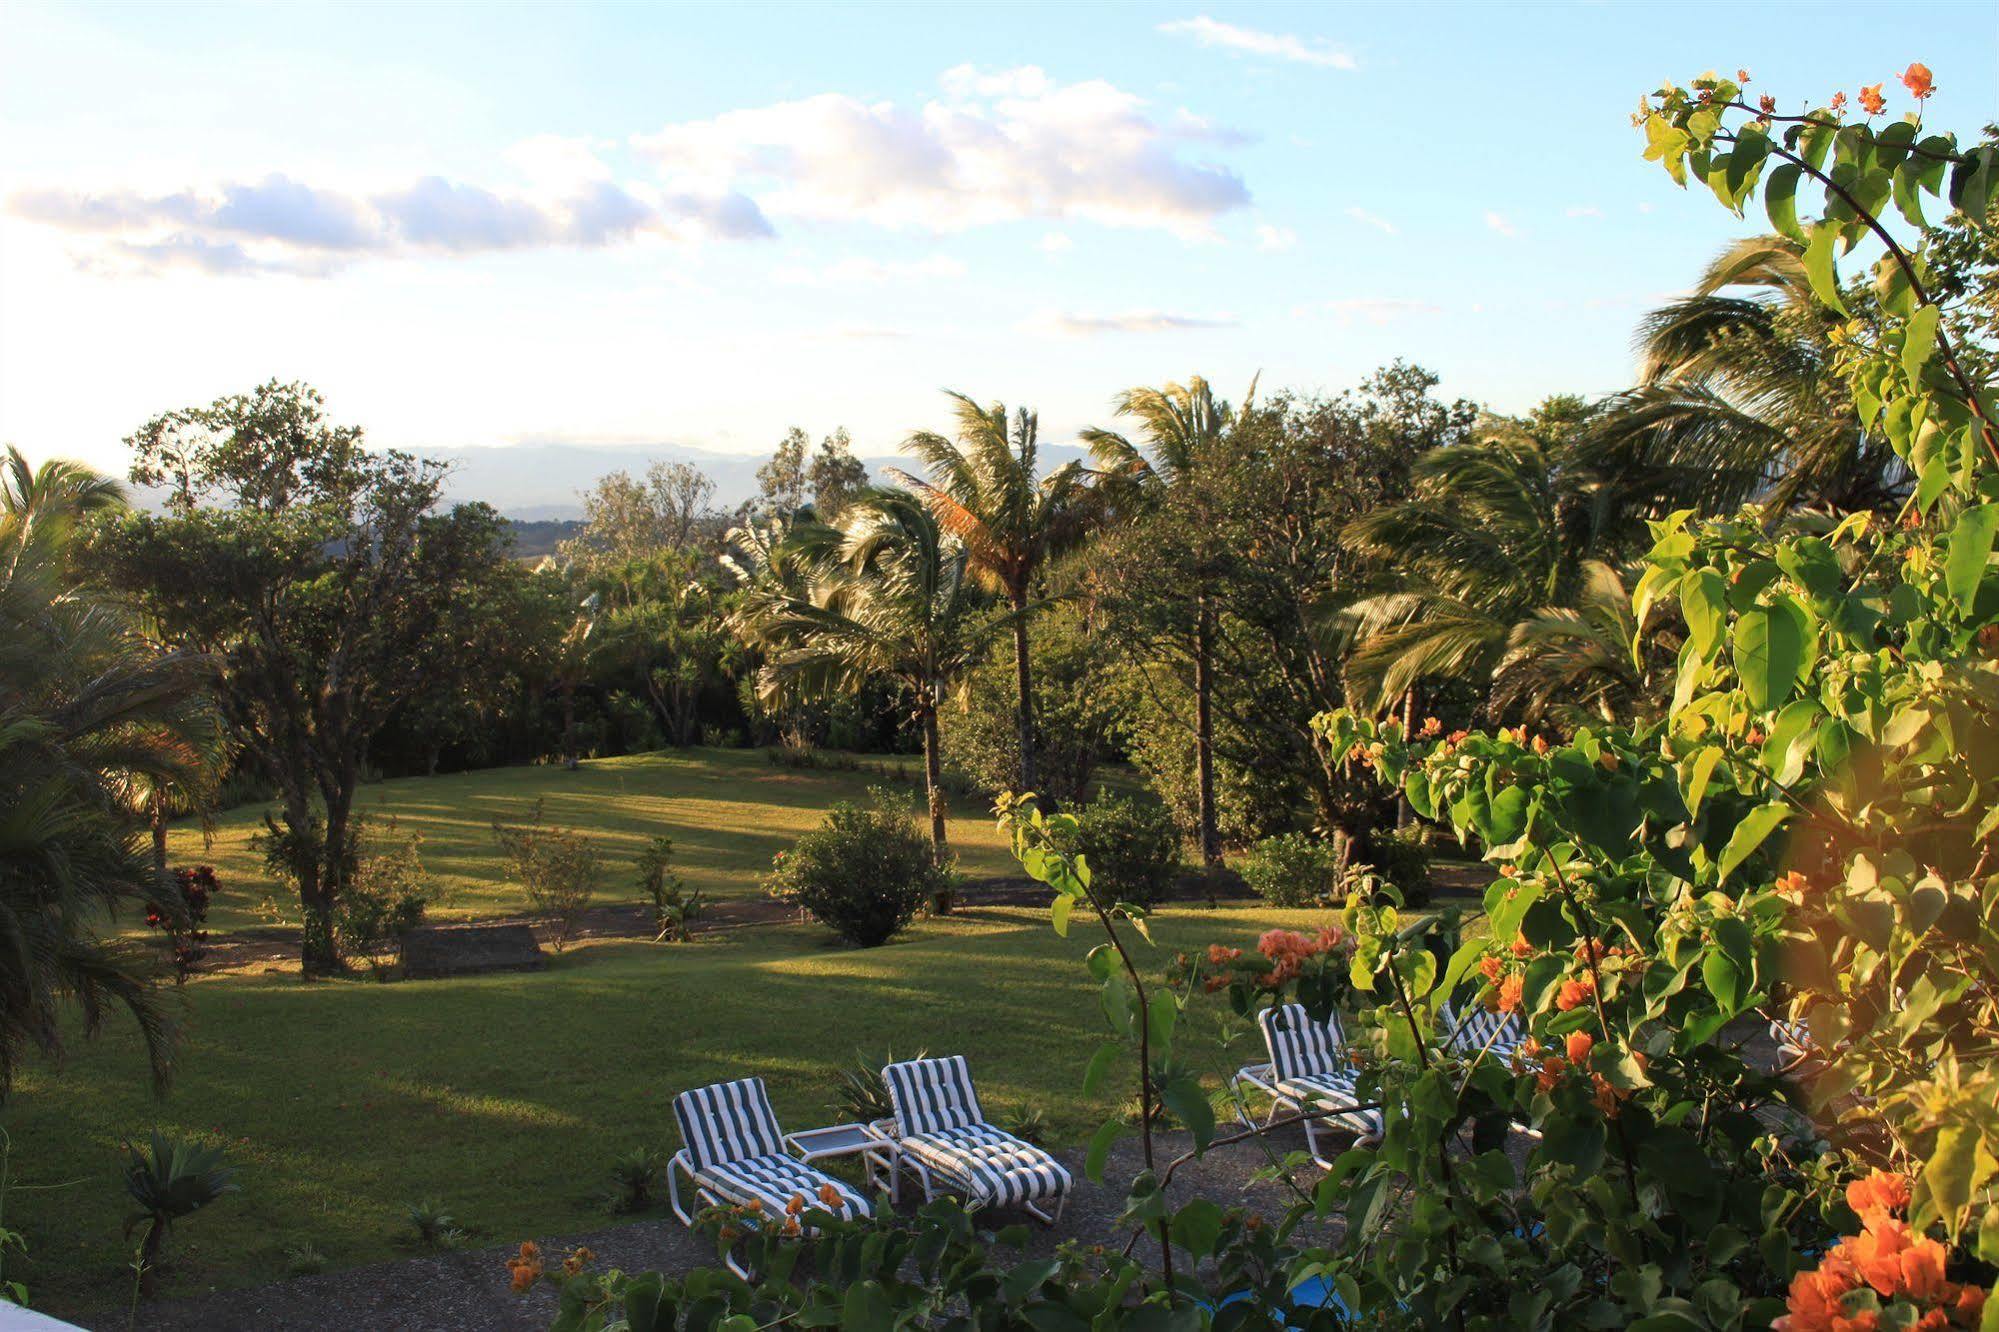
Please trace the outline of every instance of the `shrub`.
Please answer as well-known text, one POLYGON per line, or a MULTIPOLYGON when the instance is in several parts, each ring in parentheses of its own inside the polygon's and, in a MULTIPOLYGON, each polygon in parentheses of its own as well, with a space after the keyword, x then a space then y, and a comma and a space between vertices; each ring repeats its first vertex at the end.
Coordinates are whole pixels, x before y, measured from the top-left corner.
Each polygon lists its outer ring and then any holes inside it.
POLYGON ((1049 1132, 1045 1114, 1039 1108, 1026 1103, 1019 1103, 1002 1113, 998 1125, 1001 1129, 1026 1142, 1036 1145, 1046 1145, 1049 1132))
POLYGON ((405 1213, 410 1229, 405 1239, 421 1249, 432 1251, 447 1251, 459 1248, 468 1238, 467 1233, 459 1227, 454 1216, 439 1201, 427 1199, 418 1202, 405 1204, 405 1213))
POLYGON ((165 933, 172 951, 176 976, 183 984, 207 951, 205 923, 212 899, 221 886, 212 866, 199 865, 192 868, 183 867, 173 872, 174 899, 170 903, 148 907, 145 916, 146 924, 165 933))
POLYGON ((550 918, 555 927, 554 948, 562 950, 593 896, 602 870, 602 856, 596 846, 579 831, 542 824, 542 802, 537 800, 526 823, 509 825, 494 820, 493 833, 511 867, 514 880, 523 886, 532 911, 550 918))
MULTIPOLYGON (((828 1110, 846 1122, 865 1123, 892 1117, 893 1105, 882 1072, 883 1067, 899 1061, 891 1048, 878 1058, 872 1058, 857 1050, 852 1063, 836 1071, 833 1096, 826 1106, 828 1110)), ((926 1051, 920 1049, 910 1058, 919 1059, 926 1057, 926 1051)))
POLYGON ((652 837, 637 859, 636 866, 641 890, 653 904, 654 920, 657 932, 655 941, 684 942, 691 937, 691 922, 705 910, 706 900, 700 890, 687 891, 683 880, 670 869, 674 846, 671 837, 661 835, 652 837))
POLYGON ((1409 905, 1422 905, 1428 901, 1433 887, 1431 869, 1433 855, 1421 825, 1413 824, 1407 828, 1376 833, 1370 840, 1361 857, 1375 873, 1400 890, 1403 901, 1409 905))
POLYGON ((126 1142, 125 1190, 139 1208, 126 1222, 126 1234, 143 1225, 146 1230, 136 1259, 141 1293, 151 1295, 168 1231, 172 1225, 236 1189, 234 1168, 226 1163, 222 1149, 183 1138, 169 1137, 156 1129, 151 1133, 148 1152, 126 1142))
POLYGON ((610 1210, 615 1214, 630 1214, 649 1210, 657 1203, 656 1190, 668 1161, 658 1149, 639 1147, 620 1157, 613 1163, 610 1173, 613 1187, 609 1202, 610 1210))
POLYGON ((1107 901, 1128 901, 1148 908, 1163 899, 1171 888, 1179 866, 1180 837, 1171 813, 1157 801, 1100 792, 1094 801, 1073 810, 1076 820, 1075 833, 1063 836, 1065 854, 1083 853, 1092 871, 1093 889, 1107 901))
POLYGON ((1302 833, 1285 833, 1269 837, 1256 844, 1236 865, 1251 889, 1272 906, 1294 908, 1329 905, 1343 898, 1342 878, 1336 852, 1330 844, 1302 833))
POLYGON ((930 843, 910 804, 885 788, 874 787, 867 806, 843 802, 835 805, 819 827, 802 836, 789 853, 781 853, 765 887, 773 894, 800 907, 848 941, 863 948, 880 945, 903 929, 927 901, 950 898, 956 877, 933 859, 930 843))
POLYGON ((396 840, 390 847, 362 857, 335 907, 334 931, 342 956, 363 958, 376 975, 400 957, 403 938, 423 922, 428 907, 437 900, 437 886, 420 859, 420 838, 413 834, 396 840))
POLYGON ((287 1247, 284 1251, 286 1275, 290 1277, 316 1275, 327 1269, 329 1259, 308 1239, 287 1247))

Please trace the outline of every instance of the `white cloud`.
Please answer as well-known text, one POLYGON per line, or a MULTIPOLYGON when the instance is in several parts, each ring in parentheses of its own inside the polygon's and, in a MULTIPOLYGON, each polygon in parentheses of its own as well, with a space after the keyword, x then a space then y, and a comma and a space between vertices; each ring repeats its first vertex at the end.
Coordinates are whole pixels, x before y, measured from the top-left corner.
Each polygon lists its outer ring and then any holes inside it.
POLYGON ((214 274, 284 273, 321 277, 358 258, 435 254, 458 255, 553 246, 600 247, 629 241, 643 232, 678 238, 748 239, 773 234, 754 202, 740 195, 672 194, 600 180, 579 183, 564 196, 506 194, 433 175, 368 195, 318 188, 275 173, 259 181, 161 195, 120 189, 97 193, 55 189, 21 191, 8 200, 8 211, 26 220, 100 240, 80 257, 92 269, 192 267, 214 274))
POLYGON ((773 280, 790 285, 820 287, 840 285, 871 285, 885 282, 929 278, 955 278, 963 276, 967 270, 963 262, 944 255, 933 255, 923 259, 906 261, 881 261, 859 257, 849 257, 820 268, 788 267, 773 272, 773 280))
POLYGON ((1569 207, 1565 211, 1565 215, 1570 218, 1578 218, 1601 219, 1605 216, 1600 208, 1591 205, 1569 207))
POLYGON ((1049 232, 1043 236, 1038 243, 1038 247, 1045 252, 1052 253, 1064 252, 1073 248, 1073 240, 1067 234, 1059 232, 1049 232))
POLYGON ((1484 222, 1487 227, 1502 236, 1510 238, 1517 237, 1519 233, 1513 223, 1504 215, 1496 211, 1489 210, 1484 213, 1484 222))
POLYGON ((1323 41, 1241 27, 1204 16, 1159 23, 1157 30, 1163 33, 1191 37, 1200 45, 1225 49, 1297 63, 1352 71, 1359 66, 1352 55, 1323 41))
POLYGON ((1398 235, 1398 229, 1395 224, 1383 217, 1358 206, 1350 206, 1345 211, 1349 217, 1375 228, 1388 235, 1398 235))
POLYGON ((1637 210, 1642 214, 1648 214, 1654 211, 1654 205, 1649 202, 1640 202, 1637 206, 1637 210))
POLYGON ((1298 240, 1294 230, 1263 224, 1256 228, 1256 235, 1259 248, 1266 251, 1275 252, 1287 251, 1293 248, 1298 240))
POLYGON ((1146 112, 1144 99, 1099 80, 1060 85, 1033 67, 991 72, 960 65, 941 76, 944 95, 917 106, 830 93, 673 124, 631 140, 668 182, 750 195, 771 215, 948 231, 1027 218, 1090 220, 1104 225, 1161 228, 1187 235, 1205 235, 1217 215, 1249 204, 1249 190, 1234 169, 1179 156, 1183 141, 1219 132, 1160 122, 1146 112))
POLYGON ((1305 315, 1317 312, 1334 313, 1346 324, 1364 322, 1371 325, 1383 326, 1406 318, 1442 314, 1442 307, 1433 303, 1401 298, 1341 298, 1295 309, 1294 315, 1305 315))
POLYGON ((1075 337, 1085 337, 1109 334, 1170 332, 1235 327, 1237 320, 1228 316, 1208 317, 1156 311, 1133 311, 1110 314, 1051 313, 1042 316, 1023 326, 1032 331, 1075 337))

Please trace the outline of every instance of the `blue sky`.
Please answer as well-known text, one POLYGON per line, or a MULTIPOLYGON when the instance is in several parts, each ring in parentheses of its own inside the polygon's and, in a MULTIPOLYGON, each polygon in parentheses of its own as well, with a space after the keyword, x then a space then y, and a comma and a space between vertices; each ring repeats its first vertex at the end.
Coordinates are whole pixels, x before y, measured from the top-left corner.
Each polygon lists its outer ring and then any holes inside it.
POLYGON ((1999 9, 1988 3, 1879 4, 728 6, 48 6, 7 2, 0 53, 0 440, 122 468, 119 440, 149 415, 278 376, 312 381, 377 443, 445 447, 535 440, 654 441, 763 452, 793 422, 820 434, 844 422, 867 453, 943 420, 939 387, 1039 407, 1048 437, 1104 420, 1117 389, 1204 373, 1231 397, 1248 381, 1337 391, 1398 355, 1432 366, 1450 391, 1514 411, 1554 391, 1607 392, 1628 382, 1635 317, 1686 282, 1725 239, 1751 229, 1643 162, 1627 115, 1642 92, 1715 66, 1743 66, 1786 107, 1886 81, 1921 58, 1937 73, 1930 122, 1966 132, 1999 113, 1999 9))

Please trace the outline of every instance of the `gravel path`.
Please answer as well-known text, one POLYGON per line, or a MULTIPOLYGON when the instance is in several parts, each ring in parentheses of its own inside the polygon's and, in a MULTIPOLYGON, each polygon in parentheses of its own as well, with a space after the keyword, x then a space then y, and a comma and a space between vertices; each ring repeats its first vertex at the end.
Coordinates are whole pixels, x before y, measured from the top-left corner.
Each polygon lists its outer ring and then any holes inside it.
MULTIPOLYGON (((149 1332, 272 1332, 354 1332, 544 1332, 553 1317, 555 1297, 543 1288, 522 1299, 509 1293, 504 1262, 517 1248, 517 1241, 482 1249, 371 1265, 231 1292, 158 1304, 142 1309, 136 1326, 149 1332)), ((546 1253, 557 1254, 583 1244, 597 1253, 600 1267, 682 1271, 717 1261, 711 1244, 668 1218, 641 1221, 585 1233, 534 1236, 546 1253)), ((1113 1224, 1123 1208, 1122 1186, 1139 1170, 1139 1145, 1131 1138, 1113 1150, 1104 1188, 1091 1184, 1082 1175, 1082 1151, 1057 1152, 1076 1176, 1075 1191, 1058 1228, 1035 1227, 1029 1252, 1047 1252, 1064 1239, 1123 1243, 1113 1224)), ((1177 1200, 1201 1195, 1226 1205, 1239 1202, 1275 1217, 1288 1199, 1279 1185, 1250 1179, 1264 1159, 1253 1143, 1219 1150, 1180 1169, 1168 1192, 1177 1200)), ((127 1325, 124 1309, 78 1320, 98 1332, 121 1332, 127 1325)), ((1185 1135, 1163 1134, 1160 1139, 1161 1165, 1187 1148, 1185 1135)), ((1278 1131, 1275 1144, 1283 1151, 1304 1145, 1296 1127, 1278 1131)), ((902 1206, 911 1207, 912 1191, 905 1186, 902 1206)))

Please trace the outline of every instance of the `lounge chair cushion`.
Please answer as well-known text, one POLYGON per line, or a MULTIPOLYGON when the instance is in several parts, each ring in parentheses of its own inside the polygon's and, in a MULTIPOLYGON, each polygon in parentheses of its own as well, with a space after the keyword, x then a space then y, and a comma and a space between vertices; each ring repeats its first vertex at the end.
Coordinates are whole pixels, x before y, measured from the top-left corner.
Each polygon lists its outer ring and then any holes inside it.
POLYGON ((1461 1009, 1447 1004, 1442 1015, 1446 1031, 1455 1047, 1466 1054, 1489 1053, 1503 1060, 1508 1059, 1527 1038, 1527 1033, 1517 1014, 1498 1014, 1478 1004, 1461 1009))
POLYGON ((745 1203, 753 1199, 760 1201, 771 1218, 783 1218, 793 1197, 801 1197, 805 1208, 826 1210, 845 1220, 870 1215, 870 1204, 851 1186, 783 1152, 714 1163, 699 1168, 696 1181, 733 1203, 745 1203), (839 1193, 839 1206, 829 1208, 819 1192, 828 1183, 839 1193))
POLYGON ((674 1110, 688 1154, 697 1172, 724 1162, 782 1156, 785 1151, 782 1134, 762 1079, 755 1077, 684 1091, 674 1099, 674 1110))
MULTIPOLYGON (((1332 1107, 1355 1105, 1361 1100, 1357 1090, 1358 1071, 1349 1069, 1317 1074, 1308 1074, 1281 1080, 1277 1085, 1280 1091, 1303 1105, 1318 1105, 1332 1107)), ((1365 1138, 1380 1138, 1384 1131, 1384 1120, 1380 1109, 1351 1110, 1330 1118, 1365 1138)))
POLYGON ((964 1056, 915 1060, 887 1065, 883 1071, 899 1133, 904 1136, 941 1132, 985 1122, 964 1056))
POLYGON ((1064 1197, 1072 1184, 1069 1172, 1046 1151, 989 1125, 972 1124, 904 1136, 901 1149, 966 1191, 966 1201, 973 1206, 1014 1206, 1064 1197))
POLYGON ((1337 1013, 1330 1014, 1325 1022, 1313 1022, 1302 1005, 1293 1003, 1272 1007, 1258 1015, 1277 1078, 1281 1081, 1302 1076, 1341 1071, 1348 1067, 1345 1057, 1346 1037, 1337 1013))

